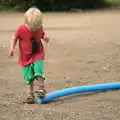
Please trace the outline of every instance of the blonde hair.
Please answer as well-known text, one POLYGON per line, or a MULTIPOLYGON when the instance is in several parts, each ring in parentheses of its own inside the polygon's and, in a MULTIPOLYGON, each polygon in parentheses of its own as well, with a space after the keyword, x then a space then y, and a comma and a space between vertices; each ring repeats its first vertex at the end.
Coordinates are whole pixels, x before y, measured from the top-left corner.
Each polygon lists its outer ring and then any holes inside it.
POLYGON ((28 9, 24 15, 24 20, 25 24, 29 27, 31 31, 36 31, 41 27, 42 23, 42 18, 43 20, 42 16, 42 12, 38 9, 35 7, 31 7, 33 8, 28 9))

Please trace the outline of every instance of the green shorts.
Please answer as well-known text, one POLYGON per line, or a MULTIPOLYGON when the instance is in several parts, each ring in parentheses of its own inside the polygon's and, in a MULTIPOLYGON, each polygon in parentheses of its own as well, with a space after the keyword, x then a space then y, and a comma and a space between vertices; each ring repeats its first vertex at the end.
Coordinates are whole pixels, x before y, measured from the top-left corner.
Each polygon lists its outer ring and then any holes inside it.
POLYGON ((36 77, 40 76, 41 77, 44 79, 45 79, 44 72, 43 60, 41 60, 43 59, 39 60, 26 66, 22 66, 22 73, 26 84, 30 84, 30 82, 36 79, 36 77))

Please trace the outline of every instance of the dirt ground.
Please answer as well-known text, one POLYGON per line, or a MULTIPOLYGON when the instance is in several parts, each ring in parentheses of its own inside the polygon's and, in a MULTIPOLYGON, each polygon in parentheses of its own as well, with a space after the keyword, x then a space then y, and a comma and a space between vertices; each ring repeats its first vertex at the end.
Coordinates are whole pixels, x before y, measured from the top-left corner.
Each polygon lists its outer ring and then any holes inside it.
MULTIPOLYGON (((49 92, 61 89, 68 87, 94 84, 120 81, 120 16, 120 11, 115 12, 108 11, 104 12, 68 13, 44 13, 44 25, 46 32, 50 37, 50 44, 44 44, 45 47, 46 57, 45 61, 46 87, 49 92)), ((120 90, 114 91, 95 93, 90 93, 73 95, 55 99, 51 103, 47 104, 37 104, 29 105, 24 103, 27 94, 27 90, 21 73, 21 68, 18 64, 17 51, 16 47, 16 53, 14 57, 9 57, 8 54, 10 40, 15 30, 23 21, 23 14, 17 13, 0 13, 0 57, 0 120, 120 120, 120 90)), ((35 88, 37 88, 37 84, 35 84, 35 88)))

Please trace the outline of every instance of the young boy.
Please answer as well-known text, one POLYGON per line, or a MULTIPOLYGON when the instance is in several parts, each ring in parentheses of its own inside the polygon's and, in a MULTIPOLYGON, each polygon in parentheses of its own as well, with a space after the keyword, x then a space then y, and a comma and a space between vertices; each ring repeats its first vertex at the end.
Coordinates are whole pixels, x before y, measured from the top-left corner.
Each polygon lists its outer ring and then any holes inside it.
POLYGON ((44 82, 45 78, 44 73, 44 68, 43 64, 44 56, 45 53, 44 52, 43 43, 42 45, 41 39, 42 39, 47 42, 49 42, 49 39, 45 34, 42 24, 42 14, 40 10, 34 7, 32 7, 25 13, 24 18, 24 24, 20 25, 16 31, 13 38, 12 39, 10 45, 10 56, 13 56, 14 54, 16 44, 19 39, 19 63, 22 67, 22 71, 24 78, 26 84, 28 88, 28 96, 26 102, 29 103, 34 103, 34 99, 33 88, 34 84, 33 84, 35 79, 37 80, 39 84, 38 97, 44 97, 45 95, 44 82))

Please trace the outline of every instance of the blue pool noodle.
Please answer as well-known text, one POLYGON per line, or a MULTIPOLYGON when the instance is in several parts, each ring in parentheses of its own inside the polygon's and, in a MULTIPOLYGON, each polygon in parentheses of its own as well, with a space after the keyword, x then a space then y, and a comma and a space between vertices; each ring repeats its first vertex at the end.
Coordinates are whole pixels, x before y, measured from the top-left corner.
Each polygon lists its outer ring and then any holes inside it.
POLYGON ((73 94, 82 93, 89 92, 100 91, 109 90, 116 89, 120 89, 120 82, 112 82, 114 83, 110 83, 98 84, 94 85, 82 86, 78 86, 70 88, 66 88, 66 89, 59 90, 49 93, 47 93, 45 97, 43 99, 41 98, 36 97, 35 100, 36 103, 44 103, 52 101, 51 100, 56 98, 65 96, 73 94))

